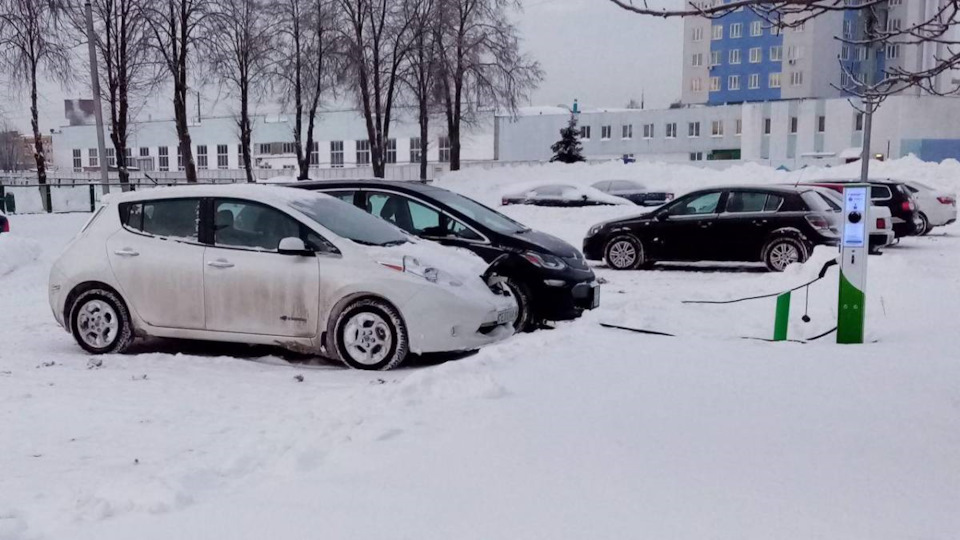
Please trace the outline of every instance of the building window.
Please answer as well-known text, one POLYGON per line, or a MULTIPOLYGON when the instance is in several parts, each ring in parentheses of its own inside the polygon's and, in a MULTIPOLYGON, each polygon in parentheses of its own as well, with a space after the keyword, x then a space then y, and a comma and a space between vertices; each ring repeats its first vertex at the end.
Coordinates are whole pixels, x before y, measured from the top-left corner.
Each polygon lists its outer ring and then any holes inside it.
POLYGON ((843 21, 842 29, 843 37, 846 38, 850 38, 852 35, 852 21, 848 20, 843 21))
POLYGON ((805 27, 805 22, 800 22, 800 23, 793 27, 794 31, 799 33, 804 31, 805 27))
POLYGON ((712 25, 712 40, 723 40, 723 28, 722 24, 718 25, 712 25))
POLYGON ((228 153, 229 149, 228 145, 217 145, 217 169, 227 169, 229 165, 228 153))
POLYGON ((694 67, 698 67, 703 65, 703 54, 701 53, 697 53, 692 55, 691 61, 691 65, 694 67))
POLYGON ((344 142, 340 139, 339 141, 330 141, 330 160, 332 168, 342 168, 344 165, 344 142))
POLYGON ((259 143, 257 146, 257 155, 268 155, 272 154, 272 143, 259 143))
POLYGON ((688 155, 690 155, 690 161, 702 161, 703 159, 703 153, 701 152, 692 152, 688 155))
POLYGON ((397 163, 397 142, 395 138, 391 138, 386 141, 386 148, 385 163, 392 164, 397 163))
POLYGON ((711 136, 716 137, 722 137, 724 133, 723 122, 722 120, 714 120, 711 124, 711 136))
POLYGON ((826 129, 826 117, 822 115, 821 115, 817 117, 817 129, 818 133, 825 133, 826 129))
POLYGON ((772 122, 771 118, 764 118, 763 130, 763 134, 766 135, 770 135, 772 130, 772 122))
POLYGON ((788 61, 794 61, 803 58, 803 46, 790 46, 787 50, 787 57, 788 61))
POLYGON ((734 23, 730 25, 730 38, 735 39, 742 37, 742 23, 734 23))
POLYGON ((760 74, 751 74, 749 77, 749 89, 758 89, 760 85, 760 74))
POLYGON ((742 133, 742 120, 740 119, 736 119, 735 122, 735 135, 739 137, 742 133))
POLYGON ((733 65, 737 65, 741 63, 741 53, 740 49, 731 49, 729 52, 729 58, 728 63, 733 65))
POLYGON ((313 167, 319 166, 319 141, 312 141, 310 146, 309 161, 309 165, 313 167))
POLYGON ((450 141, 449 137, 440 137, 438 143, 439 141, 439 162, 450 162, 451 155, 450 148, 450 141))
POLYGON ((98 150, 94 148, 90 148, 92 149, 88 149, 88 153, 89 165, 91 167, 99 167, 99 157, 98 150))
POLYGON ((740 75, 732 75, 728 77, 728 90, 740 90, 740 75))
POLYGON ((791 86, 799 86, 803 84, 803 71, 796 71, 791 73, 791 86))
POLYGON ((590 140, 591 136, 591 126, 587 125, 583 125, 585 126, 581 126, 580 133, 581 139, 586 140, 590 140))
POLYGON ((849 60, 850 56, 850 47, 847 45, 845 45, 841 47, 840 59, 844 61, 849 60))
POLYGON ((611 138, 612 131, 612 127, 610 125, 606 125, 601 127, 601 140, 607 140, 611 138))
POLYGON ((858 47, 858 60, 863 61, 867 60, 869 56, 869 51, 867 47, 858 47))
POLYGON ((169 171, 169 152, 168 147, 162 146, 158 148, 158 160, 159 170, 164 172, 169 171))
POLYGON ((703 37, 703 29, 702 27, 692 28, 692 41, 697 42, 702 41, 703 37))
POLYGON ((75 172, 80 172, 83 166, 82 163, 82 149, 73 149, 72 154, 73 168, 75 172))
POLYGON ((132 149, 128 147, 129 148, 125 148, 124 154, 125 156, 124 161, 126 166, 129 167, 135 166, 135 162, 133 158, 132 149))
POLYGON ((749 63, 760 63, 762 59, 762 49, 759 47, 754 47, 749 50, 749 63))
POLYGON ((755 21, 751 23, 751 36, 761 36, 763 32, 763 26, 761 21, 755 21))
POLYGON ((855 127, 855 131, 859 132, 863 131, 864 121, 864 114, 860 112, 856 112, 854 121, 855 127))
POLYGON ((114 148, 106 148, 105 150, 107 163, 108 167, 116 167, 116 154, 114 148))
POLYGON ((206 145, 198 145, 197 148, 197 168, 203 170, 208 168, 208 154, 206 145))
POLYGON ((371 156, 370 141, 366 139, 356 141, 356 165, 369 165, 371 161, 371 156))
POLYGON ((654 124, 650 123, 651 124, 643 124, 643 137, 646 139, 651 139, 655 136, 654 129, 655 131, 654 124))
MULTIPOLYGON (((626 125, 622 125, 622 139, 632 139, 633 135, 633 127, 631 123, 626 125)), ((646 138, 646 124, 643 130, 646 138)))
POLYGON ((719 91, 720 89, 720 78, 718 77, 711 77, 710 80, 710 91, 719 91))
POLYGON ((177 163, 179 172, 185 170, 184 158, 183 157, 182 149, 178 144, 177 149, 177 163))
POLYGON ((796 134, 798 131, 798 117, 795 116, 790 118, 790 122, 789 126, 791 135, 792 134, 796 134))
POLYGON ((781 88, 781 73, 770 73, 768 77, 768 84, 769 88, 781 88))
POLYGON ((769 50, 770 61, 780 62, 782 60, 783 51, 782 46, 772 46, 769 50))
POLYGON ((887 31, 892 33, 901 31, 901 20, 898 18, 890 18, 887 22, 887 31))
POLYGON ((677 123, 667 123, 665 126, 666 138, 677 138, 677 123))
POLYGON ((411 137, 410 140, 410 163, 420 163, 421 159, 421 139, 418 137, 411 137))
POLYGON ((889 61, 889 59, 895 59, 899 58, 900 54, 900 44, 888 44, 886 47, 886 57, 889 61))
MULTIPOLYGON (((696 92, 700 92, 702 89, 702 85, 700 77, 696 77, 691 79, 691 91, 696 92)), ((585 139, 589 137, 584 137, 585 139)))
POLYGON ((773 24, 770 29, 770 35, 774 36, 778 36, 783 32, 778 24, 773 24))
POLYGON ((688 125, 688 137, 695 138, 700 136, 700 122, 689 122, 688 125))
POLYGON ((712 51, 711 54, 711 58, 710 65, 713 66, 719 66, 721 63, 721 52, 719 51, 712 51))
POLYGON ((297 142, 284 142, 281 146, 281 153, 286 154, 297 154, 297 142))
POLYGON ((841 88, 846 88, 850 85, 851 81, 850 77, 846 72, 842 72, 841 75, 841 88))

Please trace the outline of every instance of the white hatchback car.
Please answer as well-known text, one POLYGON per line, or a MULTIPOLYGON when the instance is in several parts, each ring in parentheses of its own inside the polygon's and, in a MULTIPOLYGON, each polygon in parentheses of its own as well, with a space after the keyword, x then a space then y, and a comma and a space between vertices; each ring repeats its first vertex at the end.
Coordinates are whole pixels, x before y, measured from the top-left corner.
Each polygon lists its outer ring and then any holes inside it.
POLYGON ((51 270, 49 300, 56 319, 86 351, 94 354, 123 352, 136 335, 278 345, 296 351, 327 354, 357 369, 390 369, 400 364, 408 353, 473 350, 510 336, 517 308, 513 296, 493 278, 484 280, 486 265, 477 257, 414 238, 384 221, 327 195, 274 186, 218 186, 158 188, 109 197, 56 262, 51 270), (443 271, 430 262, 443 262, 443 271))
POLYGON ((915 181, 903 182, 917 201, 920 222, 918 226, 920 235, 929 234, 934 228, 951 224, 957 220, 957 205, 956 194, 949 193, 937 190, 925 184, 915 181))

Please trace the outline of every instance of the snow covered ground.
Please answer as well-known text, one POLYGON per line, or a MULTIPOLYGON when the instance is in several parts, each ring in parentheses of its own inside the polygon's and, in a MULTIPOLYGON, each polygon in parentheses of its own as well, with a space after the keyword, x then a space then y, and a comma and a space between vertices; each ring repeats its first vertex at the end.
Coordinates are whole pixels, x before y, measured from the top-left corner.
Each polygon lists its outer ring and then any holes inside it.
MULTIPOLYGON (((619 273, 596 268, 604 283, 601 308, 554 330, 521 335, 472 356, 440 363, 426 358, 394 373, 364 373, 270 349, 168 341, 140 344, 133 354, 104 357, 97 367, 53 321, 46 299, 47 268, 87 214, 11 216, 12 234, 0 236, 0 540, 57 539, 467 538, 848 539, 960 538, 960 356, 957 345, 960 289, 960 226, 937 230, 931 237, 909 239, 870 260, 868 330, 874 343, 856 347, 834 345, 829 338, 807 344, 752 341, 772 335, 773 301, 715 306, 682 305, 681 300, 722 299, 778 291, 814 276, 830 253, 819 251, 815 261, 779 276, 728 266, 669 266, 655 271, 619 273), (677 333, 673 339, 601 328, 601 321, 677 333)), ((653 167, 613 169, 550 168, 516 170, 517 182, 567 175, 588 180, 600 174, 638 179, 679 192, 707 183, 779 181, 782 174, 749 165, 721 174, 683 166, 658 166, 663 184, 652 180, 653 167)), ((578 244, 591 223, 632 211, 628 208, 505 208, 515 218, 578 244)), ((834 326, 836 270, 827 279, 810 288, 810 323, 802 324, 803 294, 795 296, 791 338, 810 337, 834 326)), ((508 178, 503 170, 454 174, 439 183, 492 203, 508 178)), ((918 166, 883 164, 923 172, 925 181, 956 190, 960 165, 918 166)))

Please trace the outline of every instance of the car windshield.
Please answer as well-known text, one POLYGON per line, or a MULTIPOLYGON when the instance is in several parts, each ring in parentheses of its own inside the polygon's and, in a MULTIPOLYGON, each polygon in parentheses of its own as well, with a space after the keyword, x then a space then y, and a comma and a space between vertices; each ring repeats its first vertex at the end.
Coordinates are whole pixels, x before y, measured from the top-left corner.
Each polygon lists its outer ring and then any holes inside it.
POLYGON ((399 229, 382 220, 338 199, 327 197, 309 197, 299 200, 290 202, 290 206, 339 236, 364 245, 388 246, 402 244, 408 242, 407 236, 399 229))
POLYGON ((442 204, 447 206, 473 220, 479 224, 501 234, 509 234, 528 231, 529 229, 523 225, 471 199, 450 191, 439 189, 430 192, 430 196, 442 204))

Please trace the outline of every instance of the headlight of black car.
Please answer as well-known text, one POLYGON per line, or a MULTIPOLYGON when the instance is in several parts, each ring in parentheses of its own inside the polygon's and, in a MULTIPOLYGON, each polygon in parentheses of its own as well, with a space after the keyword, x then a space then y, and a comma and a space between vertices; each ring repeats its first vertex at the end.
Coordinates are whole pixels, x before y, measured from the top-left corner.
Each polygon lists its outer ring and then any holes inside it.
POLYGON ((566 267, 566 263, 561 259, 552 255, 530 251, 528 251, 523 253, 523 257, 530 263, 542 268, 553 270, 560 270, 566 267))
POLYGON ((602 227, 602 226, 598 225, 593 227, 588 231, 587 237, 592 237, 596 235, 601 231, 602 227))

